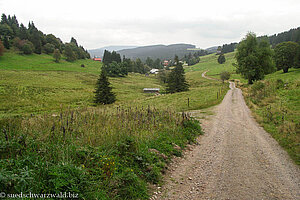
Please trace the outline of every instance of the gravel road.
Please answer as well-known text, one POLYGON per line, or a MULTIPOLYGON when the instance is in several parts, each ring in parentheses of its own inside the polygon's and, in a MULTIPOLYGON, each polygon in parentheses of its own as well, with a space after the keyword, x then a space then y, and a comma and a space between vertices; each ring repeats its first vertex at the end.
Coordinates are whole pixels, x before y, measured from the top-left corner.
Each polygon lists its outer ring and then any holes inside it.
MULTIPOLYGON (((159 189, 151 199, 170 199, 174 200, 185 199, 210 199, 231 200, 282 199, 286 200, 291 199, 300 199, 300 168, 294 164, 287 154, 270 135, 266 132, 256 123, 244 101, 241 90, 236 88, 234 83, 230 82, 230 89, 221 104, 217 106, 213 109, 214 114, 209 118, 200 120, 205 134, 198 139, 198 145, 194 145, 190 150, 186 152, 183 158, 176 158, 172 164, 170 170, 166 176, 165 183, 163 187, 159 189)), ((199 110, 191 113, 196 115, 199 110)))

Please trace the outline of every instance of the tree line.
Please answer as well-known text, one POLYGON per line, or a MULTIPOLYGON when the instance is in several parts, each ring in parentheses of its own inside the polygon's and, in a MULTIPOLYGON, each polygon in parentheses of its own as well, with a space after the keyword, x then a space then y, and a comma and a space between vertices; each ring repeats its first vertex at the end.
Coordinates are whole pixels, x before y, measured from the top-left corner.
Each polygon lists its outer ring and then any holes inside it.
MULTIPOLYGON (((128 70, 130 65, 137 65, 138 63, 142 66, 143 64, 139 58, 135 61, 131 61, 128 57, 128 59, 124 57, 122 62, 120 59, 120 54, 113 52, 105 51, 103 58, 103 64, 102 69, 96 84, 94 102, 96 104, 113 104, 116 100, 116 96, 114 92, 112 92, 112 88, 107 76, 115 77, 116 76, 124 76, 128 74, 128 70)), ((174 62, 175 66, 172 70, 164 70, 159 73, 159 77, 166 85, 166 93, 172 93, 181 92, 189 90, 189 85, 185 78, 185 74, 182 62, 179 61, 178 56, 175 56, 174 62)))
POLYGON ((107 75, 113 77, 120 77, 128 75, 129 72, 144 74, 149 72, 151 68, 147 65, 142 62, 141 59, 137 58, 136 60, 132 60, 123 56, 122 60, 120 54, 114 51, 111 52, 106 50, 105 49, 102 61, 103 63, 102 69, 105 70, 107 75))
MULTIPOLYGON (((45 34, 37 28, 33 22, 29 22, 28 27, 25 26, 21 23, 20 25, 15 15, 13 16, 2 14, 0 24, 0 38, 1 42, 6 49, 13 48, 21 53, 26 54, 30 54, 34 53, 39 54, 43 53, 50 54, 54 53, 59 54, 63 53, 66 57, 66 61, 74 61, 77 59, 83 59, 90 58, 90 56, 86 49, 83 48, 83 46, 78 45, 77 41, 72 37, 70 43, 64 43, 58 38, 52 34, 45 34)), ((56 56, 56 60, 56 61, 60 60, 57 58, 61 56, 56 56)))
POLYGON ((260 38, 258 39, 255 34, 250 32, 246 36, 243 40, 239 43, 235 57, 237 62, 236 66, 237 72, 241 74, 245 79, 247 79, 249 84, 253 84, 253 81, 262 80, 266 74, 274 73, 276 70, 283 70, 284 73, 287 73, 289 68, 293 67, 296 68, 300 68, 300 41, 296 42, 290 41, 286 42, 282 42, 278 44, 272 49, 267 39, 263 40, 260 38))
POLYGON ((284 42, 289 42, 287 41, 295 42, 299 44, 300 42, 300 27, 292 29, 291 29, 288 31, 287 31, 280 33, 269 36, 261 36, 257 38, 259 42, 260 41, 263 40, 267 40, 273 48, 278 44, 284 42))

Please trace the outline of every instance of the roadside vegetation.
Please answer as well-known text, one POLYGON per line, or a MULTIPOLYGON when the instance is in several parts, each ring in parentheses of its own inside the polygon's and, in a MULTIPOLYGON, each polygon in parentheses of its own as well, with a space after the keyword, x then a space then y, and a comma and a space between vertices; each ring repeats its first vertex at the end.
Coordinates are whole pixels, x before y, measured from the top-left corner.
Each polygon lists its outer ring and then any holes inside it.
POLYGON ((104 107, 95 109, 62 110, 58 115, 47 115, 12 118, 8 120, 0 120, 1 129, 0 146, 0 179, 1 183, 0 190, 9 193, 48 193, 57 194, 61 192, 69 192, 73 194, 78 194, 79 199, 148 199, 148 183, 157 184, 161 182, 161 175, 165 170, 172 156, 180 156, 182 149, 186 144, 194 142, 195 138, 202 133, 199 123, 185 115, 169 110, 163 110, 152 107, 136 108, 138 107, 121 108, 104 107))
POLYGON ((266 131, 270 133, 289 154, 294 161, 300 166, 300 146, 299 148, 300 140, 300 106, 299 102, 300 92, 300 69, 290 69, 288 73, 284 73, 281 71, 277 71, 276 73, 270 74, 265 77, 265 80, 256 82, 251 86, 244 85, 243 90, 246 101, 249 107, 253 112, 256 119, 262 125, 266 131))

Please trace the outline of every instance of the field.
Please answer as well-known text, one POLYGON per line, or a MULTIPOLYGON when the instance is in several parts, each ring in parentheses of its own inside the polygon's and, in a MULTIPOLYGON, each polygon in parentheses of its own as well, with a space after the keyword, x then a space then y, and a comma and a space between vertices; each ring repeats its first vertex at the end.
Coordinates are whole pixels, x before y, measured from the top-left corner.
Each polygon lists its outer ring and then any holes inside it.
POLYGON ((187 71, 193 72, 194 71, 208 71, 206 74, 211 77, 218 79, 220 79, 220 73, 224 71, 227 71, 231 73, 231 78, 229 79, 238 79, 242 81, 240 82, 247 82, 243 79, 242 79, 240 75, 235 73, 235 68, 232 64, 236 62, 234 57, 235 53, 233 52, 231 53, 229 53, 225 54, 226 61, 224 64, 220 64, 217 62, 218 56, 219 55, 211 54, 206 56, 200 57, 201 59, 199 63, 189 68, 187 71))
POLYGON ((92 199, 147 199, 149 195, 149 184, 161 184, 161 178, 172 156, 180 156, 185 146, 194 142, 196 137, 202 133, 199 123, 188 116, 179 112, 206 108, 220 103, 228 89, 228 84, 215 80, 208 80, 201 77, 201 73, 208 70, 207 75, 216 78, 224 70, 232 72, 231 79, 239 79, 247 102, 257 120, 288 152, 299 165, 299 100, 299 69, 291 69, 287 75, 280 72, 268 75, 260 86, 258 82, 249 87, 246 81, 233 71, 234 53, 225 54, 227 62, 221 65, 217 63, 217 56, 213 55, 203 56, 199 64, 185 68, 187 81, 190 85, 190 91, 172 94, 164 94, 165 87, 155 75, 130 74, 122 78, 110 78, 117 99, 116 103, 106 106, 102 105, 98 106, 93 105, 94 89, 102 64, 91 60, 81 60, 71 63, 67 62, 55 63, 50 55, 35 55, 25 56, 7 52, 0 59, 0 129, 3 134, 0 138, 0 177, 1 183, 0 190, 15 193, 26 192, 45 193, 57 193, 65 191, 79 194, 79 198, 92 199), (159 87, 162 91, 162 95, 146 94, 142 92, 144 87, 159 87), (37 185, 36 180, 40 180, 37 185))
MULTIPOLYGON (((81 60, 71 63, 63 61, 60 63, 53 62, 53 58, 48 55, 35 55, 25 56, 19 55, 9 52, 0 58, 0 109, 0 118, 4 118, 12 116, 57 112, 62 108, 72 108, 93 106, 93 93, 96 81, 100 72, 101 63, 90 60, 81 60), (82 63, 86 66, 84 68, 80 67, 82 63)), ((164 90, 164 87, 154 75, 148 77, 138 74, 129 74, 129 76, 122 78, 111 78, 113 89, 117 96, 117 101, 115 106, 146 106, 151 105, 157 107, 169 107, 179 111, 203 108, 219 103, 221 98, 217 99, 217 94, 222 88, 222 95, 224 95, 227 87, 219 82, 214 82, 206 80, 201 77, 202 70, 192 71, 188 67, 187 79, 191 87, 190 91, 178 94, 164 95, 156 96, 143 93, 143 88, 158 87, 164 90), (190 97, 190 105, 188 108, 187 101, 190 97)))
POLYGON ((145 199, 149 197, 148 184, 160 184, 162 175, 172 156, 180 156, 183 148, 189 143, 193 143, 196 137, 202 133, 199 123, 188 116, 178 112, 188 110, 205 108, 220 103, 229 86, 218 81, 205 80, 201 76, 202 70, 186 72, 186 76, 190 86, 190 91, 181 93, 156 95, 143 93, 143 87, 160 87, 164 92, 164 87, 154 75, 148 76, 137 74, 131 74, 123 78, 110 78, 114 91, 117 96, 117 102, 108 106, 93 106, 94 88, 102 64, 91 60, 80 60, 73 63, 65 62, 55 63, 50 55, 35 55, 25 56, 16 54, 12 52, 6 52, 4 56, 0 57, 0 129, 3 134, 0 138, 0 177, 1 183, 0 190, 9 193, 49 193, 70 192, 86 199, 145 199), (186 104, 189 97, 190 103, 186 104))

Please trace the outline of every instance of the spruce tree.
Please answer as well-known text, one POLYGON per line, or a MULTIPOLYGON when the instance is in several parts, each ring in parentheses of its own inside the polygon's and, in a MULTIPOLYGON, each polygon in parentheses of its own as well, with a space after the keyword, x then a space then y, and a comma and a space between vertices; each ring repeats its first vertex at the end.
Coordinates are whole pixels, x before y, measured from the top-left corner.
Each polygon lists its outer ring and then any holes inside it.
POLYGON ((102 70, 100 74, 99 78, 97 81, 95 94, 95 98, 94 103, 99 104, 111 104, 115 102, 116 101, 116 97, 114 93, 112 91, 112 87, 111 89, 110 84, 107 77, 106 72, 105 70, 102 70))
POLYGON ((174 69, 170 73, 168 78, 167 89, 166 89, 168 93, 172 93, 186 91, 189 89, 189 86, 185 79, 185 73, 183 68, 182 63, 179 62, 178 56, 175 56, 175 61, 176 65, 174 69))
POLYGON ((218 58, 218 63, 221 64, 225 63, 226 60, 224 55, 225 54, 221 53, 218 58))

